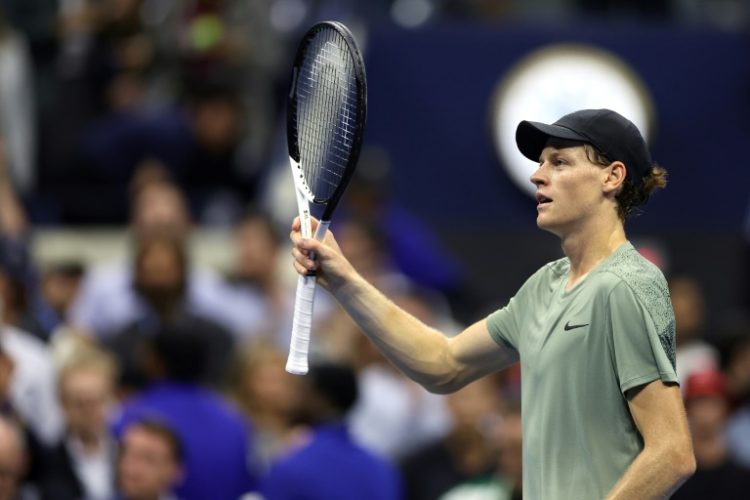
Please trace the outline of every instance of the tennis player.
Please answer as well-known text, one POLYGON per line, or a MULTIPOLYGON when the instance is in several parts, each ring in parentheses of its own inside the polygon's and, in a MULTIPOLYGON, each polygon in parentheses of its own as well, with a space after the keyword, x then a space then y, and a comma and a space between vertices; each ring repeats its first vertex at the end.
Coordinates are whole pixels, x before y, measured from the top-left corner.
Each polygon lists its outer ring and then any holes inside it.
POLYGON ((399 369, 432 392, 452 392, 475 379, 520 360, 522 372, 523 449, 523 496, 531 500, 657 499, 669 497, 695 470, 692 446, 675 372, 675 324, 665 280, 658 268, 642 258, 627 239, 623 221, 657 189, 666 186, 666 170, 655 165, 640 133, 632 123, 613 111, 602 109, 576 111, 551 124, 523 121, 516 130, 516 143, 524 156, 540 164, 529 180, 537 187, 537 226, 558 236, 566 257, 543 266, 525 282, 508 304, 451 339, 425 325, 396 306, 360 276, 342 254, 330 231, 322 242, 301 238, 297 220, 292 227, 294 266, 300 274, 315 270, 320 284, 329 290, 365 333, 399 369))

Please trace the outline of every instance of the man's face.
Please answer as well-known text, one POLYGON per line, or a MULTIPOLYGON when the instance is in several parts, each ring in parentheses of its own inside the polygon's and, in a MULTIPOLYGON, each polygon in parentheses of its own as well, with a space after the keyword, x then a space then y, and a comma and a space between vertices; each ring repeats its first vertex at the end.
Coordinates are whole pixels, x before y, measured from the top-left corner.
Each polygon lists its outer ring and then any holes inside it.
POLYGON ((60 391, 60 397, 65 418, 70 433, 83 439, 90 438, 94 439, 106 432, 107 424, 107 416, 113 400, 112 384, 104 374, 92 369, 88 370, 71 371, 61 380, 60 391))
POLYGON ((184 270, 175 249, 166 243, 157 242, 145 250, 137 265, 135 272, 135 286, 140 296, 160 315, 170 315, 181 301, 183 294, 183 285, 185 281, 184 270))
POLYGON ((169 234, 179 238, 185 238, 189 230, 190 220, 186 203, 181 193, 174 187, 164 184, 155 183, 149 186, 144 187, 134 202, 132 217, 132 226, 137 237, 144 237, 150 235, 169 234))
POLYGON ((297 377, 291 375, 284 370, 285 360, 282 356, 270 355, 265 359, 258 362, 252 369, 247 372, 244 380, 247 397, 252 399, 257 406, 265 411, 275 412, 279 414, 289 414, 295 410, 299 399, 299 382, 297 377))
POLYGON ((136 270, 136 281, 141 286, 162 289, 179 287, 184 279, 182 267, 175 249, 166 244, 160 242, 154 244, 146 250, 136 270))
POLYGON ((126 499, 153 499, 170 490, 180 477, 180 469, 172 450, 165 437, 136 425, 129 428, 125 433, 122 439, 120 459, 118 465, 118 479, 120 492, 126 499))
POLYGON ((723 397, 717 396, 701 396, 690 398, 686 403, 686 411, 692 435, 695 441, 713 437, 722 432, 726 423, 728 408, 727 402, 723 397))
POLYGON ((582 227, 589 220, 599 215, 606 199, 603 194, 602 185, 608 173, 608 167, 603 167, 593 163, 588 159, 583 145, 566 141, 550 140, 541 154, 539 167, 532 175, 530 179, 537 187, 537 226, 562 237, 582 227))
POLYGON ((242 276, 249 279, 258 279, 275 269, 278 252, 278 246, 262 221, 258 220, 248 220, 238 228, 235 241, 239 269, 242 276))
POLYGON ((699 284, 694 280, 688 277, 680 277, 670 281, 670 295, 676 323, 678 343, 691 340, 699 336, 704 325, 704 321, 705 305, 703 295, 699 284))
POLYGON ((242 117, 236 104, 230 100, 221 98, 205 100, 194 107, 192 115, 192 126, 198 142, 209 151, 221 153, 227 151, 236 143, 241 126, 242 117))

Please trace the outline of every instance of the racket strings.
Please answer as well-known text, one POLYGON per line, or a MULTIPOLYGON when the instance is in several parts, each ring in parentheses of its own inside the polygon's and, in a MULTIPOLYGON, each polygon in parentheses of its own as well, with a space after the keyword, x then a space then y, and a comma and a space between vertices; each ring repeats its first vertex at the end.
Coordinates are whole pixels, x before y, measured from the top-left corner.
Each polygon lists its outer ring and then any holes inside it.
POLYGON ((346 43, 339 34, 331 30, 331 32, 319 32, 311 42, 308 51, 315 56, 308 58, 300 69, 297 90, 297 108, 296 113, 301 166, 308 185, 318 201, 326 201, 334 194, 342 179, 350 158, 360 112, 359 100, 354 63, 346 43))

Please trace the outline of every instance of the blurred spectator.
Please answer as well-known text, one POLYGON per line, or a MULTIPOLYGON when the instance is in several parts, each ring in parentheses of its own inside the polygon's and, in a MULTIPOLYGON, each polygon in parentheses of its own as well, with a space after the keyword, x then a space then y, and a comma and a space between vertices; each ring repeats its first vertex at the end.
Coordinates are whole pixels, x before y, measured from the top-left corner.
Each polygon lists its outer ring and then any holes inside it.
POLYGON ((25 237, 28 231, 28 222, 26 214, 17 194, 12 178, 9 166, 9 153, 5 138, 0 129, 0 229, 4 236, 12 240, 20 240, 25 237))
MULTIPOLYGON (((360 396, 348 419, 355 440, 367 448, 390 460, 397 461, 417 448, 443 435, 450 427, 450 419, 442 397, 429 393, 391 366, 342 309, 336 308, 322 319, 314 340, 316 350, 331 358, 348 360, 356 366, 360 396), (389 401, 387 406, 383 405, 384 400, 389 401)), ((358 219, 348 218, 338 225, 338 240, 342 250, 364 275, 380 288, 389 290, 395 302, 428 324, 441 327, 448 331, 455 330, 448 308, 439 294, 413 285, 406 277, 393 267, 376 228, 358 219)))
POLYGON ((289 56, 283 35, 273 23, 272 13, 278 9, 278 3, 265 0, 196 0, 166 3, 155 0, 146 1, 146 6, 152 19, 161 21, 153 32, 163 59, 174 63, 182 84, 208 79, 213 72, 228 67, 235 72, 246 109, 250 133, 246 134, 249 155, 255 164, 265 164, 280 113, 281 97, 286 91, 289 56))
POLYGON ((135 420, 154 418, 166 422, 178 435, 184 446, 184 477, 175 489, 175 495, 184 500, 201 500, 209 498, 237 498, 254 488, 254 478, 248 466, 248 459, 252 445, 250 429, 236 410, 214 393, 200 386, 209 362, 206 338, 188 325, 173 325, 169 327, 164 326, 152 340, 148 355, 152 383, 141 393, 126 402, 115 426, 119 435, 135 420))
POLYGON ((675 500, 718 498, 724 500, 745 499, 750 488, 750 469, 739 465, 729 455, 726 431, 728 404, 726 397, 726 382, 723 375, 715 370, 691 374, 687 381, 685 393, 686 410, 693 440, 693 446, 697 464, 697 470, 672 497, 675 500))
POLYGON ((208 74, 217 67, 229 64, 240 67, 248 49, 247 44, 248 40, 230 24, 233 4, 239 3, 225 0, 195 0, 191 2, 185 2, 182 13, 182 24, 179 36, 184 73, 194 78, 199 78, 208 74))
POLYGON ((71 8, 70 2, 61 17, 63 31, 63 41, 60 64, 68 77, 79 73, 86 85, 94 118, 109 112, 134 108, 142 102, 145 89, 147 72, 155 62, 155 48, 140 15, 144 2, 140 0, 102 0, 97 2, 87 1, 78 2, 78 8, 71 8))
POLYGON ((687 380, 692 373, 701 372, 718 369, 718 354, 715 348, 705 341, 706 316, 706 304, 700 284, 693 277, 686 275, 671 276, 668 283, 672 305, 674 310, 676 327, 676 362, 678 379, 683 391, 687 380))
POLYGON ((45 337, 45 331, 36 320, 34 312, 34 297, 29 290, 32 280, 31 266, 26 241, 28 226, 26 215, 7 174, 5 158, 5 148, 0 136, 0 357, 5 370, 5 377, 0 383, 0 410, 17 415, 26 430, 31 432, 32 442, 40 441, 49 445, 59 438, 62 422, 55 392, 55 376, 51 357, 45 344, 25 329, 30 326, 39 337, 45 337))
POLYGON ((252 198, 267 157, 280 114, 280 71, 282 67, 285 92, 288 63, 281 39, 268 21, 270 3, 262 0, 197 0, 169 2, 158 0, 87 0, 62 3, 62 35, 57 94, 71 99, 56 99, 45 110, 44 139, 58 155, 44 151, 50 197, 67 218, 86 223, 112 223, 124 220, 125 205, 119 187, 129 180, 135 166, 147 158, 158 158, 171 172, 185 189, 201 221, 227 223, 240 213, 243 202, 252 198), (100 208, 94 212, 86 207, 98 200, 100 208))
POLYGON ((266 500, 279 500, 305 498, 312 500, 344 499, 385 500, 401 498, 399 478, 391 464, 358 446, 349 435, 344 419, 358 397, 357 379, 354 371, 346 365, 321 363, 311 366, 308 375, 300 379, 304 386, 297 414, 298 422, 310 426, 310 434, 308 438, 273 464, 269 472, 262 481, 260 492, 266 500))
POLYGON ((41 476, 39 480, 40 498, 52 500, 110 500, 114 494, 115 462, 117 452, 115 441, 109 430, 109 420, 114 404, 114 389, 116 378, 116 367, 114 359, 110 355, 91 344, 79 342, 75 351, 59 370, 58 389, 65 422, 65 431, 60 442, 46 451, 43 459, 41 476))
MULTIPOLYGON (((106 338, 132 324, 144 315, 144 307, 134 286, 134 265, 129 262, 108 262, 87 272, 81 287, 80 294, 71 309, 71 323, 75 326, 93 333, 97 338, 106 338)), ((191 221, 185 198, 178 186, 164 178, 164 173, 158 167, 150 169, 148 175, 136 178, 132 194, 131 232, 134 248, 138 248, 139 243, 155 235, 162 237, 170 236, 187 245, 191 227, 191 221)), ((240 314, 234 304, 225 300, 226 287, 218 275, 207 269, 189 267, 185 293, 185 306, 188 311, 213 321, 237 335, 242 331, 243 322, 237 319, 240 314)))
POLYGON ((234 260, 228 276, 228 292, 226 299, 238 313, 238 324, 242 323, 240 336, 244 340, 264 336, 284 348, 288 347, 291 328, 291 318, 293 310, 294 291, 287 286, 287 281, 281 276, 279 259, 283 243, 282 236, 274 225, 269 215, 259 210, 250 209, 235 227, 233 236, 234 252, 234 260))
POLYGON ((21 1, 11 0, 2 0, 2 4, 9 22, 25 35, 29 42, 37 65, 42 65, 46 63, 49 57, 54 56, 56 30, 55 32, 55 24, 58 11, 58 3, 54 0, 25 0, 21 1))
POLYGON ((0 391, 0 408, 3 412, 15 415, 36 440, 46 445, 53 445, 60 438, 62 430, 62 417, 56 394, 56 377, 52 359, 47 346, 40 340, 30 334, 8 325, 3 325, 0 329, 0 355, 4 359, 3 364, 12 367, 6 389, 0 391))
POLYGON ((25 37, 10 25, 4 13, 4 7, 0 4, 0 138, 4 136, 7 142, 7 149, 9 169, 8 174, 16 190, 23 194, 28 194, 34 189, 36 181, 35 156, 36 141, 34 80, 29 50, 25 37))
POLYGON ((428 444, 406 457, 401 464, 401 470, 404 478, 406 497, 412 500, 424 500, 437 498, 452 488, 466 481, 487 476, 496 469, 497 460, 490 434, 500 415, 501 405, 498 388, 493 377, 485 377, 446 397, 453 421, 452 426, 446 435, 440 439, 428 444))
POLYGON ((456 486, 439 498, 443 500, 522 500, 522 423, 520 407, 515 406, 504 410, 502 418, 497 424, 496 436, 498 451, 498 461, 497 470, 491 475, 483 479, 470 481, 456 486))
POLYGON ((150 500, 155 499, 166 500, 178 498, 171 494, 183 475, 184 450, 179 435, 168 425, 160 421, 144 419, 133 423, 126 428, 121 439, 120 453, 117 469, 119 496, 123 500, 150 500))
POLYGON ((717 330, 716 342, 720 356, 721 371, 727 376, 727 392, 731 407, 734 410, 750 401, 750 312, 743 310, 725 312, 717 330))
POLYGON ((6 148, 0 133, 0 295, 3 305, 0 315, 4 322, 29 332, 45 340, 58 321, 53 312, 44 302, 39 294, 36 272, 29 253, 28 243, 30 228, 25 210, 9 176, 6 158, 6 148))
POLYGON ((145 0, 73 0, 61 2, 58 24, 59 44, 55 72, 47 77, 47 85, 52 87, 47 105, 41 109, 40 132, 40 161, 44 176, 42 186, 49 217, 56 223, 59 218, 77 223, 100 224, 122 223, 126 219, 127 197, 121 186, 130 179, 122 178, 119 183, 105 183, 107 176, 93 169, 86 160, 84 142, 90 128, 108 116, 144 112, 153 108, 162 108, 175 100, 175 90, 162 88, 162 68, 168 67, 167 61, 157 61, 155 43, 143 17, 145 0), (98 210, 90 210, 93 204, 98 210))
POLYGON ((0 414, 0 500, 31 500, 35 498, 32 492, 22 486, 22 480, 26 472, 28 457, 21 428, 11 419, 0 414))
MULTIPOLYGON (((345 339, 354 346, 354 358, 357 368, 360 387, 360 398, 350 416, 351 429, 358 442, 395 462, 447 433, 451 425, 451 418, 443 397, 428 392, 396 370, 358 329, 352 321, 342 316, 337 322, 340 328, 347 324, 349 330, 345 339), (382 405, 386 399, 389 405, 382 405)), ((427 324, 443 328, 447 331, 454 329, 452 324, 445 325, 445 316, 441 313, 440 300, 434 300, 434 296, 414 286, 397 286, 389 289, 394 302, 427 324)), ((345 343, 344 339, 337 342, 345 343)))
POLYGON ((273 344, 262 341, 245 344, 237 357, 230 381, 229 390, 230 397, 254 428, 254 444, 252 463, 258 464, 261 470, 266 470, 270 464, 288 445, 293 436, 293 415, 299 404, 299 378, 285 372, 286 353, 273 344))
POLYGON ((499 433, 499 482, 505 487, 508 494, 509 500, 520 500, 522 496, 522 478, 523 474, 522 439, 522 415, 520 405, 516 406, 512 405, 504 410, 503 418, 499 433))
POLYGON ((205 382, 217 387, 223 383, 226 374, 227 360, 234 345, 230 333, 214 322, 192 312, 187 304, 186 287, 188 276, 187 254, 182 242, 170 236, 153 236, 139 241, 136 251, 133 285, 138 306, 141 314, 117 333, 105 339, 104 343, 117 355, 123 371, 119 386, 121 390, 142 389, 148 380, 144 363, 144 352, 150 337, 154 335, 162 325, 184 324, 205 338, 208 360, 205 382))
POLYGON ((395 268, 413 281, 422 286, 436 290, 450 297, 459 293, 462 286, 460 265, 454 257, 449 254, 437 236, 426 223, 420 220, 403 207, 391 194, 390 177, 390 162, 385 152, 375 148, 365 150, 348 188, 344 203, 344 209, 349 216, 361 222, 378 236, 379 243, 395 268))
POLYGON ((77 261, 72 260, 53 263, 47 266, 42 273, 41 280, 41 294, 43 299, 49 306, 59 320, 64 320, 68 318, 68 312, 79 292, 79 289, 85 273, 84 265, 77 261))
POLYGON ((31 312, 31 303, 32 295, 29 291, 28 285, 31 280, 31 272, 29 258, 25 245, 7 238, 0 234, 0 300, 3 306, 0 312, 3 323, 21 328, 41 338, 46 336, 41 326, 37 324, 31 312))
POLYGON ((727 315, 726 322, 720 329, 720 350, 722 354, 722 368, 726 376, 727 390, 733 410, 729 418, 727 431, 729 452, 732 458, 744 466, 750 469, 750 320, 746 313, 727 315))
POLYGON ((130 187, 131 202, 130 211, 130 227, 133 237, 136 241, 150 236, 166 234, 185 241, 189 238, 192 227, 191 213, 183 191, 179 186, 172 181, 171 177, 162 163, 155 159, 149 158, 138 165, 138 170, 131 180, 130 187))
POLYGON ((131 179, 138 165, 151 157, 161 162, 178 184, 184 189, 192 208, 201 222, 227 225, 241 213, 242 206, 254 198, 261 171, 259 165, 254 165, 245 155, 242 143, 245 126, 245 117, 236 79, 232 74, 222 74, 207 81, 202 81, 192 87, 184 103, 157 111, 126 111, 111 115, 91 125, 84 141, 84 153, 92 177, 105 186, 119 186, 131 179))

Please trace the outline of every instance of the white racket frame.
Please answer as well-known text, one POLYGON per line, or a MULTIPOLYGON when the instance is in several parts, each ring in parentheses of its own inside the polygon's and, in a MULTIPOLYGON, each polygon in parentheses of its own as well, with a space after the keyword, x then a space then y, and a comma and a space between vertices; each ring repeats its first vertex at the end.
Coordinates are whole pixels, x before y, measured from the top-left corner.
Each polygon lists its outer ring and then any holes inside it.
MULTIPOLYGON (((286 365, 286 371, 293 374, 302 375, 308 373, 309 368, 308 359, 309 355, 316 283, 316 275, 302 275, 298 277, 289 353, 286 365)), ((312 238, 312 216, 309 208, 315 198, 308 185, 299 162, 290 157, 290 163, 295 189, 301 228, 302 238, 312 238)), ((322 240, 331 222, 320 220, 314 236, 317 241, 322 240)))

